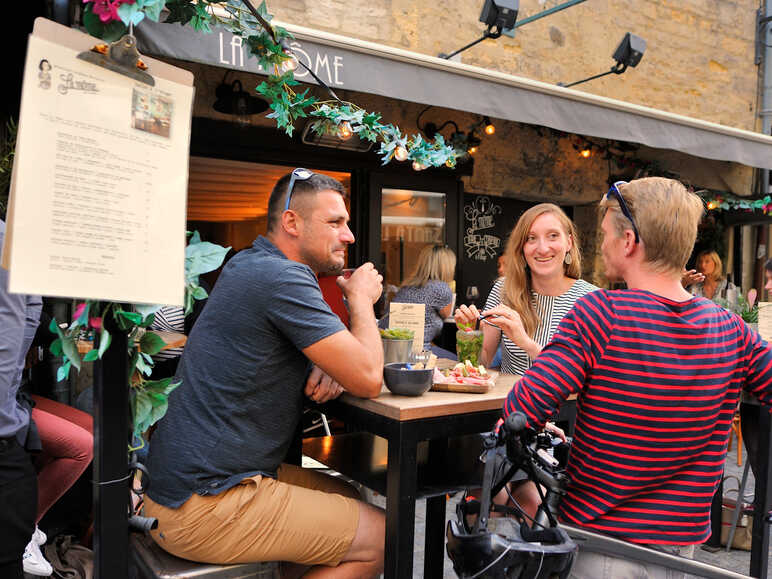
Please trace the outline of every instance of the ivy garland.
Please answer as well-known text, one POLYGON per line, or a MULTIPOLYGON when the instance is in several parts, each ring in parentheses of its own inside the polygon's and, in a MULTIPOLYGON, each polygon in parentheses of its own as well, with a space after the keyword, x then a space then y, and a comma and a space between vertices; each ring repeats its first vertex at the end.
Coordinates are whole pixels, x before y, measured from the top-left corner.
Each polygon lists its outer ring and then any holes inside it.
POLYGON ((361 139, 380 144, 379 154, 384 165, 395 159, 399 161, 411 160, 415 170, 442 166, 453 167, 469 155, 465 143, 449 143, 439 134, 431 141, 425 140, 420 134, 406 135, 395 125, 382 123, 381 114, 368 112, 353 103, 341 100, 320 81, 334 98, 322 101, 309 94, 309 89, 297 94, 293 88, 299 84, 293 76, 298 65, 305 66, 291 54, 287 44, 293 37, 285 28, 269 25, 273 17, 268 11, 264 0, 256 10, 247 0, 85 0, 84 24, 89 33, 105 40, 116 40, 126 33, 129 24, 137 25, 146 17, 158 22, 163 7, 170 12, 165 22, 191 26, 194 30, 210 33, 213 25, 220 26, 241 37, 249 52, 265 70, 272 71, 267 79, 257 87, 257 91, 267 99, 272 112, 266 116, 275 120, 278 127, 291 136, 298 118, 313 117, 312 130, 320 135, 336 135, 344 139, 356 134, 361 139))
POLYGON ((703 190, 695 192, 705 201, 708 211, 736 211, 749 212, 760 211, 766 215, 772 215, 772 197, 768 195, 758 199, 750 199, 739 197, 726 193, 717 193, 707 190, 703 190))

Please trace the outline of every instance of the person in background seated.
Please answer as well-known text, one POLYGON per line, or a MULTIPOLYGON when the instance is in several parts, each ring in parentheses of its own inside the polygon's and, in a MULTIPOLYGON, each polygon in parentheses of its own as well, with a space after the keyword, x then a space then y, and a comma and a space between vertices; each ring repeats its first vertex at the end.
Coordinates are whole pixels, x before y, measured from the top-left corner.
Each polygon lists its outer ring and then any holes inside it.
MULTIPOLYGON (((455 355, 430 343, 441 333, 444 321, 451 313, 453 294, 449 284, 455 278, 456 255, 450 248, 439 246, 426 246, 420 251, 414 272, 405 280, 390 303, 404 303, 425 304, 424 349, 433 351, 440 357, 455 359, 455 355)), ((389 318, 388 313, 379 323, 379 327, 384 329, 389 327, 389 318)))
MULTIPOLYGON (((608 280, 625 280, 627 290, 596 290, 579 299, 561 322, 555 336, 508 395, 503 410, 505 417, 516 410, 525 414, 529 427, 538 428, 572 393, 577 395, 576 428, 567 467, 570 482, 560 505, 560 519, 566 523, 668 553, 691 557, 695 546, 711 535, 710 509, 713 495, 721 480, 733 415, 742 390, 755 395, 766 406, 772 405, 772 352, 768 344, 737 316, 702 297, 694 297, 681 286, 682 271, 691 252, 704 209, 701 199, 674 179, 646 178, 614 184, 602 198, 602 255, 608 280)), ((673 570, 593 552, 582 545, 570 576, 577 579, 597 579, 601 577, 684 577, 673 570)))
MULTIPOLYGON (((2 534, 0 545, 0 577, 11 579, 23 579, 24 570, 36 571, 40 575, 49 575, 53 572, 50 565, 43 557, 37 542, 29 553, 25 549, 35 529, 35 517, 37 505, 37 478, 34 466, 28 450, 39 450, 39 443, 29 409, 17 401, 17 393, 27 351, 36 330, 42 304, 38 297, 8 293, 8 272, 0 267, 0 527, 2 534)), ((0 249, 5 235, 5 222, 0 218, 0 249)))
MULTIPOLYGON (((497 258, 497 280, 504 277, 506 274, 506 256, 504 251, 501 251, 497 258)), ((494 357, 490 364, 490 367, 495 368, 500 368, 502 360, 502 355, 503 339, 499 344, 494 357)))
POLYGON ((723 275, 722 262, 717 252, 712 250, 704 250, 698 254, 695 261, 697 270, 697 274, 701 274, 703 279, 687 286, 687 289, 692 295, 704 297, 714 301, 718 298, 727 299, 727 289, 731 289, 727 277, 723 275))
POLYGON ((152 435, 148 464, 151 484, 145 498, 145 514, 158 519, 159 527, 150 534, 165 551, 190 560, 223 564, 265 561, 287 561, 309 568, 306 577, 376 577, 383 568, 385 519, 382 511, 356 499, 359 493, 341 480, 284 462, 301 418, 303 395, 322 403, 346 391, 355 396, 376 397, 382 386, 383 353, 373 308, 382 291, 382 278, 370 262, 361 266, 347 279, 341 276, 337 280, 349 303, 350 332, 323 299, 316 275, 342 271, 348 245, 353 243, 343 186, 335 179, 300 168, 278 180, 269 198, 267 234, 229 260, 187 341, 176 375, 183 383, 170 394, 168 411, 152 435))

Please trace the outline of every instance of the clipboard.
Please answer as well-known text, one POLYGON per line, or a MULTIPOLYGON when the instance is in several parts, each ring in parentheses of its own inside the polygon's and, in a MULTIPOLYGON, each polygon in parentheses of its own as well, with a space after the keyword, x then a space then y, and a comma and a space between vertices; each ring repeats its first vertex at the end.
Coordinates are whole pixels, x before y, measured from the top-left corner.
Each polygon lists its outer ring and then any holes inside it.
MULTIPOLYGON (((194 90, 191 72, 142 55, 141 62, 148 71, 136 67, 139 58, 134 37, 129 35, 110 45, 72 28, 58 24, 45 18, 36 18, 29 43, 48 43, 77 53, 76 58, 130 79, 139 86, 145 86, 152 91, 158 80, 167 87, 177 87, 175 96, 181 95, 175 113, 173 143, 176 162, 169 170, 177 173, 173 176, 176 208, 180 207, 179 191, 183 188, 181 211, 174 211, 172 216, 164 215, 164 219, 170 218, 170 229, 180 234, 169 244, 161 244, 151 250, 157 253, 158 260, 172 258, 173 273, 166 275, 160 266, 147 270, 161 273, 159 278, 167 285, 180 286, 167 291, 152 290, 147 299, 141 298, 142 290, 136 280, 129 284, 135 289, 127 289, 127 295, 99 295, 98 290, 89 290, 96 284, 84 284, 83 291, 75 291, 73 283, 70 287, 74 291, 38 291, 28 283, 15 283, 16 260, 21 257, 21 250, 15 252, 14 240, 18 240, 21 233, 18 220, 20 200, 20 157, 25 156, 27 172, 31 161, 30 146, 24 130, 25 99, 23 94, 14 165, 9 196, 5 238, 0 266, 10 270, 10 290, 19 293, 41 293, 45 295, 143 303, 166 303, 174 305, 182 305, 184 290, 185 207, 187 192, 187 171, 194 90), (176 276, 179 269, 179 283, 170 283, 170 275, 176 276), (101 45, 103 53, 93 52, 96 45, 101 45), (184 142, 184 168, 180 157, 184 142)), ((26 219, 24 235, 28 242, 24 249, 33 253, 40 248, 29 242, 28 225, 29 207, 24 213, 26 219)), ((156 222, 161 221, 161 216, 152 216, 151 221, 144 225, 153 234, 158 234, 156 222)), ((29 90, 28 69, 30 65, 28 48, 24 90, 29 90)), ((111 75, 93 73, 109 86, 111 75)), ((28 105, 33 112, 37 112, 33 95, 28 105)), ((55 90, 62 91, 62 83, 50 89, 49 96, 55 90)), ((42 59, 38 76, 42 78, 44 67, 42 59)), ((111 287, 116 288, 120 283, 114 280, 111 287)), ((72 92, 83 87, 74 85, 72 92)), ((145 279, 145 285, 150 286, 149 279, 145 279)), ((115 241, 112 247, 121 247, 115 241)), ((54 68, 56 72, 65 67, 54 68)), ((45 288, 45 280, 40 284, 45 288)))

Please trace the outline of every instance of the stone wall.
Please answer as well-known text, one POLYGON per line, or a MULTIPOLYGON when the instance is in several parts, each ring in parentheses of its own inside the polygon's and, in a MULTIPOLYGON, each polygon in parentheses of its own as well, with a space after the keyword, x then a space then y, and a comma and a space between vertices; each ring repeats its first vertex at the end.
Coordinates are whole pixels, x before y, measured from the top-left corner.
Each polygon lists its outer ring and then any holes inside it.
MULTIPOLYGON (((624 34, 628 31, 645 38, 648 47, 640 64, 622 75, 612 75, 581 85, 580 90, 748 130, 756 129, 755 107, 758 70, 754 63, 755 16, 759 0, 591 0, 517 28, 516 38, 489 39, 462 53, 462 62, 551 83, 575 81, 607 70, 614 64, 611 55, 624 34)), ((269 2, 269 8, 279 20, 431 55, 452 52, 481 35, 484 26, 478 20, 483 1, 449 0, 441 3, 406 0, 292 0, 269 2)), ((560 3, 556 0, 521 0, 519 20, 560 3)))

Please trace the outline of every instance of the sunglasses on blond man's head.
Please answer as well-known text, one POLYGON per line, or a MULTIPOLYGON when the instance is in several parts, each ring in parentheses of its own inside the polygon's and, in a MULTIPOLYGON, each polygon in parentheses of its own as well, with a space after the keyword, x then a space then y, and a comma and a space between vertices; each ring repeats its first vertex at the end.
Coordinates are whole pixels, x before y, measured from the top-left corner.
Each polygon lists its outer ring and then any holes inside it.
POLYGON ((292 171, 290 180, 287 189, 286 201, 285 206, 285 211, 289 210, 294 186, 296 181, 305 181, 315 174, 311 171, 304 168, 297 168, 292 171))
POLYGON ((610 188, 603 198, 608 200, 610 196, 616 200, 623 215, 630 221, 635 237, 635 243, 638 243, 640 239, 639 233, 636 225, 628 206, 620 192, 619 187, 628 183, 625 181, 616 181, 610 188))

